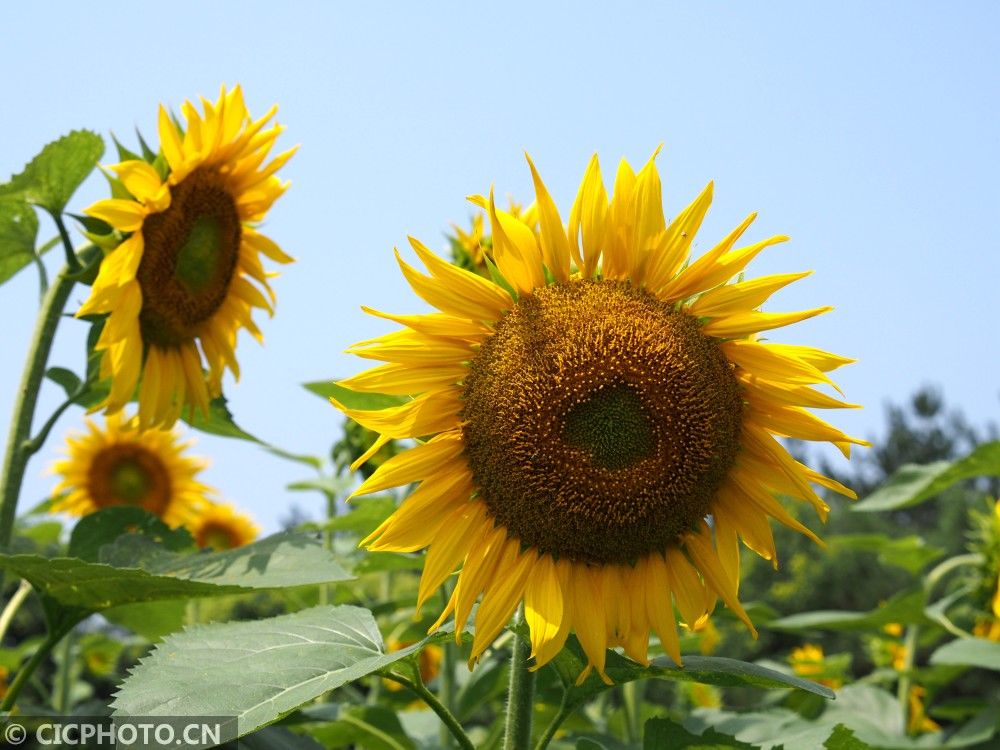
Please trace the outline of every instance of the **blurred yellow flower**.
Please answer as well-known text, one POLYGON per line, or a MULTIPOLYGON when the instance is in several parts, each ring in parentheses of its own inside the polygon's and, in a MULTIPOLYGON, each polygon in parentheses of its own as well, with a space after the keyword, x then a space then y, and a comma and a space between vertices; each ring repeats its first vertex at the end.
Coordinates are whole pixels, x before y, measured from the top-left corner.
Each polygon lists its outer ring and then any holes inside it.
POLYGON ((907 731, 911 736, 924 733, 939 732, 942 727, 927 715, 924 700, 926 691, 924 687, 915 684, 910 687, 908 698, 908 710, 907 731))
POLYGON ((259 533, 259 529, 250 517, 238 511, 230 504, 211 503, 206 505, 197 516, 187 525, 198 547, 220 551, 241 547, 254 541, 259 533))
POLYGON ((794 648, 788 658, 789 663, 795 674, 811 679, 834 690, 840 688, 843 684, 842 678, 828 662, 822 647, 816 644, 804 644, 803 646, 794 648))
POLYGON ((53 463, 51 471, 63 477, 53 490, 54 502, 50 511, 82 516, 106 507, 123 506, 140 507, 159 517, 168 525, 174 527, 186 524, 197 517, 215 491, 196 479, 207 464, 205 460, 184 455, 191 442, 184 443, 176 431, 155 428, 141 431, 135 417, 126 420, 120 412, 107 417, 103 429, 90 419, 86 420, 87 432, 72 432, 66 439, 67 457, 53 463))

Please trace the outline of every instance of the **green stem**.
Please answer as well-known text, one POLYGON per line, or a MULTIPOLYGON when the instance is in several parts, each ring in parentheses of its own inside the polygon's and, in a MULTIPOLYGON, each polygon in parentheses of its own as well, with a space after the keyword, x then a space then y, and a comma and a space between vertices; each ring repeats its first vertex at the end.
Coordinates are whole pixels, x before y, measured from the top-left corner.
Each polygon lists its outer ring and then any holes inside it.
MULTIPOLYGON (((328 523, 336 517, 336 498, 332 493, 324 492, 326 499, 326 519, 328 523)), ((324 605, 329 604, 332 597, 332 590, 333 584, 324 584, 320 586, 319 595, 319 604, 324 605)), ((334 531, 327 526, 323 534, 323 547, 332 554, 334 541, 334 531)))
MULTIPOLYGON (((534 673, 528 670, 528 660, 530 656, 530 645, 523 639, 515 634, 513 639, 504 741, 503 750, 525 750, 530 746, 534 687, 534 673)), ((523 616, 519 609, 515 622, 519 622, 523 616)))
POLYGON ((904 645, 905 651, 904 662, 897 688, 897 699, 900 704, 904 729, 907 725, 909 718, 909 694, 912 680, 910 676, 913 668, 919 630, 919 626, 910 624, 907 628, 904 638, 904 645))
POLYGON ((12 710, 23 687, 40 665, 70 630, 75 626, 75 622, 66 626, 49 632, 45 640, 36 650, 29 660, 18 672, 10 686, 0 705, 0 713, 8 712, 12 710))
MULTIPOLYGON (((440 700, 449 711, 453 710, 455 679, 456 647, 450 640, 442 643, 442 661, 440 675, 440 700)), ((451 737, 446 727, 442 725, 439 741, 441 748, 452 748, 451 737)), ((450 588, 446 582, 441 588, 442 606, 445 609, 450 598, 450 588)))
POLYGON ((449 730, 463 750, 475 750, 474 746, 456 718, 446 706, 432 693, 426 687, 419 679, 411 680, 394 673, 385 673, 384 677, 405 686, 421 698, 439 717, 449 730))
POLYGON ((573 712, 578 706, 577 702, 570 701, 569 696, 569 690, 564 692, 561 704, 558 712, 545 729, 535 746, 535 750, 545 750, 562 724, 573 712))
POLYGON ((62 641, 62 653, 58 684, 59 690, 53 702, 57 713, 68 714, 70 710, 72 673, 74 658, 74 643, 73 630, 62 641))
POLYGON ((642 683, 637 680, 626 683, 622 687, 623 706, 625 715, 625 723, 626 739, 629 744, 639 743, 641 739, 640 724, 640 694, 639 690, 642 683))
POLYGON ((61 212, 50 213, 56 225, 65 251, 67 266, 70 273, 75 274, 79 272, 82 268, 69 236, 67 229, 63 220, 61 212))
POLYGON ((57 326, 72 289, 76 281, 68 267, 60 272, 44 298, 34 332, 20 386, 15 400, 0 486, 0 549, 6 548, 11 541, 17 505, 24 474, 33 446, 30 441, 30 431, 39 392, 57 326))
POLYGON ((12 621, 17 611, 32 589, 31 584, 27 581, 22 579, 17 589, 0 615, 0 644, 1 644, 12 621))

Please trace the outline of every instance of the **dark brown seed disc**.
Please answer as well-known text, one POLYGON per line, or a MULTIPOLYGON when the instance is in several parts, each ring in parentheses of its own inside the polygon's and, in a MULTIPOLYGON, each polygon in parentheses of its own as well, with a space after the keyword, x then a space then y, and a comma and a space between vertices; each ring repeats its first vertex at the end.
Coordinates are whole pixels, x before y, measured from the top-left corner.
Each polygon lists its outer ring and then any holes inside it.
POLYGON ((703 335, 698 320, 626 282, 582 280, 545 286, 520 299, 473 359, 465 385, 464 436, 466 455, 481 496, 496 521, 524 544, 561 558, 601 564, 633 562, 644 554, 663 550, 710 512, 712 498, 733 464, 739 445, 744 403, 733 369, 713 338, 703 335))
POLYGON ((238 262, 242 228, 234 198, 214 171, 196 170, 171 189, 171 204, 164 212, 147 216, 142 227, 144 244, 143 257, 137 272, 143 298, 140 323, 144 341, 165 346, 175 346, 192 338, 199 324, 210 318, 224 302, 238 262))
POLYGON ((162 515, 170 503, 172 488, 169 471, 158 456, 142 446, 133 444, 112 444, 97 454, 93 459, 88 476, 88 490, 95 503, 100 507, 127 505, 141 507, 157 515, 162 515))

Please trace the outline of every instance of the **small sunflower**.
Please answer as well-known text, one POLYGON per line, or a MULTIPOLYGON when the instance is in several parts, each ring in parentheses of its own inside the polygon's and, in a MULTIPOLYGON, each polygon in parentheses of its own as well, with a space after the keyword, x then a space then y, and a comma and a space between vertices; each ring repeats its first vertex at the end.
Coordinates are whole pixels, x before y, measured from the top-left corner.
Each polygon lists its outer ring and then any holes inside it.
POLYGON ((185 525, 197 517, 215 491, 196 479, 208 462, 184 454, 190 443, 182 443, 176 431, 158 429, 140 430, 135 418, 125 421, 120 413, 108 416, 103 429, 90 419, 86 420, 87 431, 69 435, 66 442, 68 456, 54 463, 51 470, 63 477, 52 492, 56 500, 51 510, 81 516, 109 507, 120 506, 140 507, 159 517, 170 527, 185 525))
POLYGON ((580 681, 595 668, 604 680, 606 648, 620 646, 634 659, 647 664, 650 628, 675 662, 681 663, 674 605, 689 628, 700 628, 719 598, 752 629, 738 598, 740 540, 766 560, 777 560, 769 518, 818 539, 774 498, 776 493, 804 500, 824 519, 829 509, 812 484, 853 497, 851 490, 796 461, 775 436, 832 442, 847 456, 851 444, 862 444, 806 410, 851 406, 810 387, 832 382, 826 372, 852 361, 814 348, 762 342, 758 334, 824 313, 827 307, 792 313, 764 313, 758 309, 772 293, 807 274, 793 273, 727 283, 764 249, 787 238, 775 237, 734 249, 753 215, 699 259, 688 262, 693 238, 711 202, 712 184, 669 224, 664 220, 659 176, 653 159, 637 174, 623 160, 609 200, 595 155, 587 170, 566 226, 529 158, 537 199, 539 233, 480 195, 471 199, 489 212, 495 263, 503 279, 489 280, 446 263, 414 238, 409 241, 430 275, 398 261, 416 294, 442 312, 422 315, 380 315, 406 328, 354 346, 354 354, 386 363, 341 382, 347 389, 413 396, 401 406, 372 412, 336 406, 380 436, 373 449, 391 438, 430 438, 385 463, 353 494, 361 495, 420 481, 420 485, 365 542, 372 550, 414 551, 429 548, 418 593, 419 606, 462 564, 452 597, 436 626, 453 614, 460 635, 480 594, 471 659, 479 659, 523 600, 536 669, 553 658, 574 629, 589 661, 580 681))
POLYGON ((258 537, 259 529, 250 517, 239 512, 230 504, 212 503, 203 508, 201 512, 187 524, 199 548, 209 548, 219 551, 241 547, 254 541, 258 537))
MULTIPOLYGON (((455 264, 484 276, 490 277, 488 261, 492 261, 492 239, 485 231, 484 213, 479 212, 472 217, 469 231, 465 230, 457 224, 451 224, 455 234, 451 236, 453 260, 455 264)), ((508 213, 520 220, 534 231, 538 231, 537 205, 532 204, 526 208, 509 197, 508 202, 508 213)))
POLYGON ((274 297, 260 255, 282 264, 293 260, 254 227, 289 185, 274 175, 294 153, 294 148, 266 161, 282 127, 271 123, 276 107, 256 121, 249 117, 239 86, 228 93, 224 87, 216 103, 203 100, 204 115, 189 101, 181 109, 187 124, 183 132, 161 105, 158 124, 163 157, 152 165, 140 160, 125 161, 111 167, 130 197, 98 201, 85 212, 105 222, 126 238, 105 256, 90 295, 77 315, 109 315, 95 349, 102 352, 101 377, 111 377, 110 393, 104 405, 109 413, 116 413, 132 398, 138 384, 140 425, 171 427, 187 404, 207 412, 209 400, 221 394, 221 378, 226 367, 238 378, 240 370, 234 353, 238 329, 244 328, 261 341, 261 332, 250 316, 254 307, 273 313, 274 297))

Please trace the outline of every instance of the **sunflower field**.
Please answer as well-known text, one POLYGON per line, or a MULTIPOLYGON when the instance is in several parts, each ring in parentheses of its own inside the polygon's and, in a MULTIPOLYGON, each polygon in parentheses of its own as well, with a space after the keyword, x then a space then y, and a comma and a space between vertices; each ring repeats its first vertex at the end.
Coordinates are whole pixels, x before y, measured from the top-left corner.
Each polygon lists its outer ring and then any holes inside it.
MULTIPOLYGON (((23 373, 12 405, 0 485, 0 747, 184 747, 559 750, 986 750, 1000 748, 1000 435, 988 417, 967 418, 930 385, 890 397, 879 438, 854 436, 844 425, 859 407, 842 383, 865 362, 813 343, 810 324, 860 300, 824 298, 821 275, 787 266, 782 218, 744 208, 720 230, 715 182, 701 182, 679 206, 655 141, 637 163, 596 152, 578 163, 570 195, 533 151, 515 159, 529 192, 506 198, 503 184, 467 196, 467 219, 434 218, 445 239, 413 236, 380 251, 396 266, 371 288, 402 289, 363 304, 347 358, 300 384, 294 360, 280 363, 287 385, 331 425, 319 442, 305 426, 297 444, 271 439, 232 391, 259 376, 249 349, 277 331, 279 298, 298 294, 278 272, 309 265, 325 247, 322 225, 351 219, 313 197, 317 244, 289 243, 271 213, 304 197, 290 184, 289 169, 305 158, 274 106, 258 108, 248 87, 236 84, 147 113, 154 127, 131 138, 79 128, 44 144, 0 185, 0 293, 37 276, 38 308, 5 318, 5 366, 23 373), (283 509, 282 522, 264 519, 212 473, 213 446, 225 442, 246 485, 267 482, 276 462, 299 477, 268 504, 283 509), (781 295, 804 287, 812 303, 788 306, 781 295), (45 497, 36 497, 34 474, 45 470, 45 497), (56 341, 80 341, 69 360, 56 341)), ((300 325, 311 337, 343 312, 330 293, 300 325)), ((260 410, 278 405, 294 432, 292 397, 272 389, 260 410)), ((405 201, 408 189, 380 176, 387 190, 371 201, 405 201)), ((349 287, 363 273, 345 259, 335 283, 349 287)), ((724 201, 754 201, 738 187, 724 201)))

